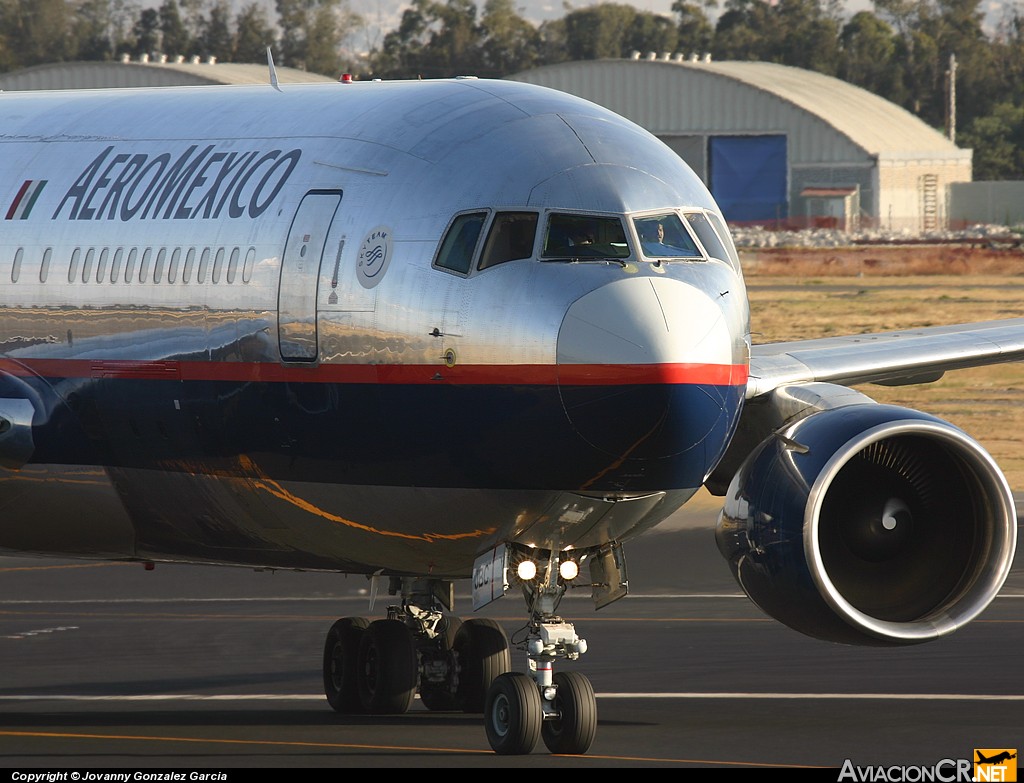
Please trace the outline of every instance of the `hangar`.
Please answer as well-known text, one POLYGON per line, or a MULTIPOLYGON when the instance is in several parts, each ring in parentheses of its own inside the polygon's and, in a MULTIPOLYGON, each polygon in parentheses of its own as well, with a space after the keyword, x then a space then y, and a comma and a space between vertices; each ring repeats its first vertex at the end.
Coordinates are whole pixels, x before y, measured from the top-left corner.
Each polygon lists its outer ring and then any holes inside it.
MULTIPOLYGON (((139 60, 66 62, 40 65, 0 74, 0 91, 184 86, 220 84, 269 84, 269 72, 267 64, 218 63, 213 57, 203 60, 198 57, 160 57, 150 58, 145 56, 139 60)), ((278 67, 276 71, 279 83, 304 83, 336 80, 297 69, 278 67)))
POLYGON ((709 187, 730 223, 782 228, 831 227, 848 230, 873 227, 895 230, 923 231, 946 228, 949 221, 948 194, 951 184, 972 180, 972 151, 958 148, 952 141, 901 107, 856 86, 819 73, 773 63, 730 61, 672 55, 638 57, 563 63, 522 72, 506 78, 551 87, 588 99, 627 117, 663 140, 687 161, 709 187))

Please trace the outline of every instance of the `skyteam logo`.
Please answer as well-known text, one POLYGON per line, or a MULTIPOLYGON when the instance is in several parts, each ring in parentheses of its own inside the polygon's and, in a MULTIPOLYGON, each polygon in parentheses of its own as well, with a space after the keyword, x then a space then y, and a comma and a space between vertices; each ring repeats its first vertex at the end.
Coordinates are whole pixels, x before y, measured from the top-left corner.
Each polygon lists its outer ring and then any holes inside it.
POLYGON ((357 264, 357 273, 359 281, 364 288, 370 289, 376 286, 383 278, 392 255, 392 245, 391 228, 384 226, 378 226, 367 235, 362 244, 359 252, 357 264))
POLYGON ((974 766, 974 781, 997 781, 1002 782, 1017 781, 1017 749, 999 749, 977 748, 973 750, 975 755, 974 766))
POLYGON ((5 216, 5 220, 22 220, 27 219, 40 194, 48 181, 44 180, 26 180, 18 191, 5 216))

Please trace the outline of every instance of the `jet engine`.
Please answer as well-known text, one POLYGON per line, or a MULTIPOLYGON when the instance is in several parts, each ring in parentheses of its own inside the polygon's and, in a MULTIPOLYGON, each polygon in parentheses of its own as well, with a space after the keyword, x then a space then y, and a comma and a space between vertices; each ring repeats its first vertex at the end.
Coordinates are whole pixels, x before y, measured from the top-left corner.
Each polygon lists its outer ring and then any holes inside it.
POLYGON ((1011 490, 996 463, 979 444, 953 425, 921 412, 875 403, 846 405, 816 412, 780 428, 752 451, 730 483, 716 533, 718 545, 743 590, 764 612, 802 633, 828 641, 866 645, 906 645, 937 639, 973 620, 993 600, 1009 573, 1016 545, 1016 515, 1011 490))

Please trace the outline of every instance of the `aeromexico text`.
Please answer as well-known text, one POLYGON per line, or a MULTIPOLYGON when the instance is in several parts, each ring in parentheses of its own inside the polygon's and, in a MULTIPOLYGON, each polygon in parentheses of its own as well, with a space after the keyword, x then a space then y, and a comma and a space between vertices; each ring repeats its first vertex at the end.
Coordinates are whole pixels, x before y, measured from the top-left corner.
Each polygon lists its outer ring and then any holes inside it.
POLYGON ((157 154, 117 152, 115 146, 108 146, 82 171, 53 214, 52 220, 63 215, 72 220, 174 220, 258 217, 268 209, 298 164, 302 150, 225 151, 212 144, 207 146, 191 145, 175 159, 169 151, 157 154))

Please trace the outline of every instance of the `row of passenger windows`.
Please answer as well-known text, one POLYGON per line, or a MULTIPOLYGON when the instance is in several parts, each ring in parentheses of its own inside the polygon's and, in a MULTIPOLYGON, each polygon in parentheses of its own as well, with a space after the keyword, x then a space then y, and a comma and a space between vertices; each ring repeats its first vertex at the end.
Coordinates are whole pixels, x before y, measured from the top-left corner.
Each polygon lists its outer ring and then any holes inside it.
MULTIPOLYGON (((521 211, 496 212, 487 226, 491 211, 482 210, 457 214, 444 235, 434 265, 461 274, 468 274, 477 258, 476 269, 481 270, 509 261, 530 258, 533 254, 538 232, 540 213, 521 211)), ((677 260, 700 261, 709 258, 719 259, 739 270, 739 259, 724 222, 717 214, 701 210, 673 211, 632 217, 631 221, 639 241, 639 253, 651 260, 677 260)), ((619 217, 568 213, 550 213, 538 248, 541 260, 623 260, 633 255, 623 222, 619 217)))
MULTIPOLYGON (((70 283, 119 283, 147 282, 160 283, 205 283, 208 279, 213 283, 226 282, 233 285, 240 276, 242 283, 250 283, 255 264, 256 250, 250 247, 241 263, 241 248, 172 248, 120 248, 74 248, 68 263, 66 280, 70 283)), ((46 283, 49 277, 53 260, 53 248, 45 248, 39 266, 39 282, 46 283)), ((24 247, 17 249, 11 271, 11 282, 19 282, 25 257, 24 247)))

